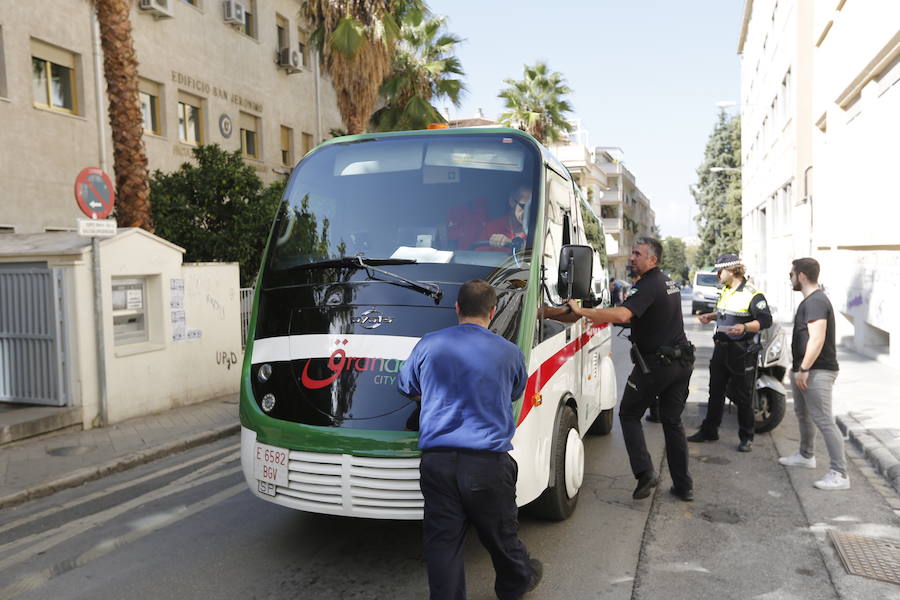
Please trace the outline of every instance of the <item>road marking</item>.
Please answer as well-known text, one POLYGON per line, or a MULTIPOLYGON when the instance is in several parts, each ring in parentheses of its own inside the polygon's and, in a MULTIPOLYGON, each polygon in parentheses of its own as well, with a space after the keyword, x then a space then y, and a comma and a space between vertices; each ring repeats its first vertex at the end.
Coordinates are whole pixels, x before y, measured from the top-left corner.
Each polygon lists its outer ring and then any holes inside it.
POLYGON ((163 528, 173 524, 242 492, 246 491, 246 484, 242 482, 188 507, 180 507, 176 512, 168 513, 165 519, 160 519, 153 524, 117 538, 102 541, 91 549, 72 558, 61 561, 50 567, 25 575, 0 591, 0 600, 8 600, 44 585, 55 577, 85 565, 163 528))
POLYGON ((212 459, 223 454, 231 452, 230 457, 239 458, 240 450, 235 450, 231 447, 227 447, 170 467, 122 483, 107 489, 75 499, 63 505, 51 507, 42 511, 0 525, 0 533, 26 524, 31 522, 103 497, 165 475, 203 461, 212 459))
POLYGON ((0 562, 0 570, 9 568, 74 537, 90 529, 103 524, 132 509, 156 500, 229 476, 242 470, 240 466, 235 467, 203 477, 199 476, 230 460, 226 458, 175 480, 162 487, 132 499, 127 502, 81 518, 37 535, 21 538, 0 546, 0 557, 19 546, 31 545, 15 554, 7 556, 0 562))

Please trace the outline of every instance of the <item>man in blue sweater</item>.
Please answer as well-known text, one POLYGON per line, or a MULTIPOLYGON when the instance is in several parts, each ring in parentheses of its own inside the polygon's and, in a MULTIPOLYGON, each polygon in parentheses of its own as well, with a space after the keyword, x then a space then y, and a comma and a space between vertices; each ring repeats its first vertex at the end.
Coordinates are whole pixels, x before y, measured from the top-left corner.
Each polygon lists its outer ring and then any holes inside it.
POLYGON ((518 599, 536 586, 542 575, 542 564, 530 557, 518 534, 516 495, 517 464, 508 453, 515 430, 511 404, 523 394, 527 378, 523 355, 517 346, 486 329, 495 315, 497 297, 493 287, 481 280, 472 280, 461 286, 456 305, 459 325, 427 334, 417 343, 399 373, 398 390, 410 398, 420 397, 419 447, 421 451, 420 484, 424 500, 423 539, 431 599, 466 599, 463 550, 467 527, 471 522, 491 557, 496 572, 495 589, 498 599, 518 599))

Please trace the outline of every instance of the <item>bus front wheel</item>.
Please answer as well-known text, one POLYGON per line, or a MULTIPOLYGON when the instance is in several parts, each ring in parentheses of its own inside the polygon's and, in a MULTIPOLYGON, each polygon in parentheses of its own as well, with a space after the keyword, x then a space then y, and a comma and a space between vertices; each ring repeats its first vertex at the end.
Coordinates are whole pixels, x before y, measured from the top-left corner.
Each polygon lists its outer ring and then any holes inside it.
POLYGON ((584 451, 582 439, 579 434, 577 415, 571 407, 565 405, 560 412, 553 440, 551 464, 550 485, 532 505, 534 512, 540 517, 553 520, 565 520, 573 513, 577 505, 579 491, 583 480, 584 468, 584 451))

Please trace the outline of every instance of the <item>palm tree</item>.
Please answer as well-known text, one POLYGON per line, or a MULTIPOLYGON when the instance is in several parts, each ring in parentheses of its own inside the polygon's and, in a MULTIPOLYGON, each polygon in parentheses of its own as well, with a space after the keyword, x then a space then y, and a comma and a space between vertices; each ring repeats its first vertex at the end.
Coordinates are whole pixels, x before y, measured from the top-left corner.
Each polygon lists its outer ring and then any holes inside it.
POLYGON ((507 111, 500 115, 499 119, 502 124, 518 128, 527 132, 543 143, 553 143, 561 139, 564 133, 573 130, 571 125, 566 119, 564 115, 572 110, 571 105, 562 97, 573 92, 566 84, 562 75, 557 72, 549 72, 546 63, 539 62, 532 66, 524 65, 524 79, 520 81, 509 79, 503 80, 509 87, 501 91, 498 96, 505 99, 507 111))
POLYGON ((133 2, 129 0, 92 0, 98 18, 104 62, 104 71, 107 87, 109 117, 113 142, 114 164, 117 199, 116 217, 119 227, 140 227, 152 232, 153 228, 150 213, 150 197, 148 179, 148 162, 142 141, 143 131, 143 121, 139 102, 137 61, 133 41, 129 12, 133 2))
POLYGON ((363 133, 374 109, 380 87, 389 71, 399 29, 395 16, 402 10, 417 10, 422 6, 421 1, 395 0, 306 0, 301 13, 314 29, 310 40, 318 50, 323 67, 330 76, 337 96, 337 104, 348 134, 363 133))
POLYGON ((460 103, 460 94, 466 88, 459 77, 464 75, 460 61, 453 53, 461 38, 444 31, 446 17, 426 17, 419 13, 407 13, 400 18, 401 32, 389 75, 382 85, 381 94, 387 104, 373 115, 371 123, 375 131, 390 131, 425 128, 431 123, 446 121, 434 105, 433 100, 445 97, 457 107, 460 103))

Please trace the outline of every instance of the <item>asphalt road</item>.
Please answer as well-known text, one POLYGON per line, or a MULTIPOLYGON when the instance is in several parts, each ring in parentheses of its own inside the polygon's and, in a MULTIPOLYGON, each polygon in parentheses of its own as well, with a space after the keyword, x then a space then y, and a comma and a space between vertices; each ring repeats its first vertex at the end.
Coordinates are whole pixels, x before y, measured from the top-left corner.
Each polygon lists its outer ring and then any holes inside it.
MULTIPOLYGON (((232 437, 0 513, 0 599, 142 599, 229 598, 416 599, 428 596, 418 523, 356 520, 295 512, 256 499, 246 489, 240 470, 237 437, 232 437)), ((545 579, 529 599, 644 598, 899 598, 900 587, 846 575, 824 535, 833 527, 900 540, 897 519, 890 504, 897 496, 868 472, 858 457, 851 462, 852 491, 826 494, 810 487, 828 464, 824 449, 819 453, 819 471, 787 472, 775 459, 796 449, 796 425, 791 411, 774 435, 760 435, 751 454, 738 454, 735 415, 727 415, 720 442, 691 446, 697 501, 685 504, 666 493, 670 482, 663 466, 663 484, 651 499, 636 502, 631 499, 633 484, 618 425, 610 436, 586 438, 586 476, 576 513, 568 521, 552 524, 522 513, 521 533, 533 555, 545 562, 545 579)), ((698 424, 706 394, 706 367, 711 350, 708 330, 686 317, 688 331, 700 351, 685 419, 690 432, 698 424)), ((467 574, 470 599, 493 599, 491 562, 473 534, 467 546, 467 574)), ((623 341, 613 344, 620 390, 630 369, 623 341)), ((658 465, 663 454, 660 425, 647 424, 648 444, 658 465)))

